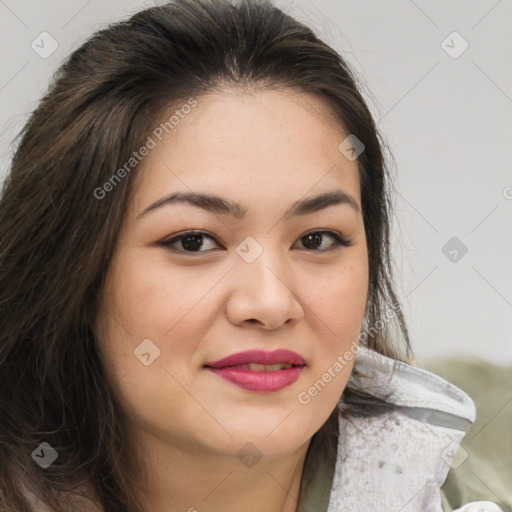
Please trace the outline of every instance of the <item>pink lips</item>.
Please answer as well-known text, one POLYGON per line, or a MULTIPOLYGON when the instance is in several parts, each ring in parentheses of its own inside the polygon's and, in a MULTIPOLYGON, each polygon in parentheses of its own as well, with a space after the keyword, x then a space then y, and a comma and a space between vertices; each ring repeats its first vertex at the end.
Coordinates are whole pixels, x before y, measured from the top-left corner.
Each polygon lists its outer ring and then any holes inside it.
POLYGON ((222 368, 226 367, 252 363, 263 364, 287 363, 299 366, 305 365, 305 361, 303 357, 292 351, 283 349, 279 349, 271 352, 267 352, 259 350, 253 350, 237 353, 217 361, 207 363, 205 366, 217 368, 222 368))
POLYGON ((292 351, 281 349, 270 352, 252 350, 235 354, 214 362, 210 362, 205 365, 209 371, 234 384, 247 390, 263 393, 271 393, 287 387, 297 380, 306 366, 305 358, 292 351), (249 363, 263 364, 267 365, 281 363, 294 365, 290 368, 274 371, 253 371, 246 368, 249 363))

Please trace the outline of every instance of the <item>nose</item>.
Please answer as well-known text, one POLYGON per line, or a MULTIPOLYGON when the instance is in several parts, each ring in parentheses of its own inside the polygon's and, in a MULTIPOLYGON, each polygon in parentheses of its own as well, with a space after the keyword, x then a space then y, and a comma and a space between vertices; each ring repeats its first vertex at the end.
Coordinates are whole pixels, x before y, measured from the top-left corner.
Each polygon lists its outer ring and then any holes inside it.
POLYGON ((280 258, 271 254, 271 250, 265 249, 261 255, 252 263, 248 263, 239 257, 235 264, 235 268, 231 273, 232 289, 228 300, 226 313, 230 322, 237 326, 258 324, 266 329, 274 329, 287 324, 291 325, 300 321, 304 315, 304 310, 295 289, 296 284, 296 278, 287 266, 283 256, 280 258))

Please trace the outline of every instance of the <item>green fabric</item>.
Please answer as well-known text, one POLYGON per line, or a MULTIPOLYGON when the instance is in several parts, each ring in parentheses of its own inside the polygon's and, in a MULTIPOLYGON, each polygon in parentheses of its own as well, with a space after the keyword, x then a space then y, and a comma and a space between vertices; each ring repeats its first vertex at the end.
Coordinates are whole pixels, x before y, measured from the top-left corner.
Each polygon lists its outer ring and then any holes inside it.
MULTIPOLYGON (((512 366, 506 367, 495 365, 482 359, 417 359, 416 365, 439 375, 466 392, 475 401, 476 411, 476 419, 460 445, 469 455, 458 467, 451 468, 444 484, 441 489, 444 510, 452 510, 472 501, 491 501, 500 506, 504 512, 512 512, 512 366)), ((463 458, 459 456, 455 460, 463 458)), ((461 454, 465 456, 464 450, 461 454)))
POLYGON ((301 490, 299 498, 297 512, 327 512, 336 464, 339 426, 337 419, 333 424, 332 432, 321 438, 317 435, 313 436, 306 457, 301 484, 301 490))

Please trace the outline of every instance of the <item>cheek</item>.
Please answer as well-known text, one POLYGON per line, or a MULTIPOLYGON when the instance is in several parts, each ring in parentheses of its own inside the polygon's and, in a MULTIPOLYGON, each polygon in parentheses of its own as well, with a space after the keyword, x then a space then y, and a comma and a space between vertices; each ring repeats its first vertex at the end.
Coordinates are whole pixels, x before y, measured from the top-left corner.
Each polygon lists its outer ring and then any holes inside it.
POLYGON ((324 279, 321 287, 315 287, 315 292, 306 303, 310 304, 311 311, 310 316, 315 323, 312 329, 316 334, 315 339, 316 344, 314 358, 309 385, 317 387, 312 392, 321 395, 317 403, 329 402, 331 406, 337 401, 351 373, 358 344, 367 303, 368 275, 364 258, 351 264, 347 264, 324 279))
POLYGON ((306 411, 315 411, 312 415, 322 419, 326 411, 331 411, 339 401, 353 370, 367 299, 367 286, 366 273, 352 269, 329 280, 324 292, 315 296, 310 317, 314 323, 312 329, 315 333, 315 345, 312 357, 313 362, 307 379, 305 379, 296 399, 306 411))
POLYGON ((116 262, 115 271, 112 278, 112 285, 108 300, 109 307, 119 322, 126 330, 130 337, 143 339, 147 337, 162 340, 182 324, 188 323, 188 316, 191 311, 211 287, 206 280, 194 278, 192 269, 177 269, 163 262, 161 257, 153 257, 143 248, 140 252, 133 251, 129 258, 116 262))
POLYGON ((355 331, 359 331, 365 312, 368 293, 368 274, 364 262, 350 265, 346 265, 323 280, 321 286, 314 286, 314 295, 309 294, 311 307, 313 311, 325 324, 324 328, 327 328, 337 341, 338 346, 348 339, 355 331))
POLYGON ((113 271, 104 296, 103 308, 100 313, 102 326, 101 345, 103 356, 116 379, 134 369, 140 370, 141 362, 136 359, 134 351, 138 350, 143 342, 148 339, 156 346, 160 353, 151 367, 168 366, 182 373, 186 373, 185 369, 197 347, 197 344, 213 321, 216 310, 210 299, 212 286, 219 278, 198 279, 197 270, 191 267, 178 269, 171 266, 161 258, 155 258, 147 250, 138 252, 134 250, 126 256, 120 257, 112 264, 113 271))

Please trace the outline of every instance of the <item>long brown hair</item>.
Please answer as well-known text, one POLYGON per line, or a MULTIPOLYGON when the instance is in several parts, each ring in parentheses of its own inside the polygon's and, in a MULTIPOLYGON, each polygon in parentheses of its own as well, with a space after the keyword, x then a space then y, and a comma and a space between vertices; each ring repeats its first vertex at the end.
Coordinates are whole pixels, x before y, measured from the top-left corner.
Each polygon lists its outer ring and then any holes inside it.
MULTIPOLYGON (((139 12, 127 20, 100 30, 68 57, 56 73, 50 87, 20 133, 9 173, 4 183, 0 205, 0 452, 0 505, 3 511, 29 512, 31 508, 23 490, 35 493, 56 512, 71 510, 57 498, 87 482, 103 512, 142 511, 133 494, 133 484, 124 469, 123 436, 119 421, 120 411, 107 384, 92 328, 99 307, 98 301, 132 189, 137 165, 117 182, 102 199, 97 192, 147 139, 172 104, 178 106, 202 94, 227 87, 244 87, 256 89, 293 87, 328 101, 341 126, 364 142, 365 150, 358 158, 363 216, 369 256, 369 283, 365 330, 382 320, 385 309, 396 310, 397 332, 391 336, 388 324, 371 332, 361 344, 396 360, 407 360, 411 354, 407 329, 393 289, 393 267, 390 257, 391 176, 383 155, 384 144, 347 63, 308 28, 266 1, 242 0, 234 6, 225 0, 178 0, 139 12), (54 463, 43 471, 32 459, 34 451, 45 441, 59 454, 54 463)), ((342 397, 348 414, 352 405, 375 402, 370 394, 346 388, 342 397)), ((333 414, 315 437, 332 427, 333 414)))

